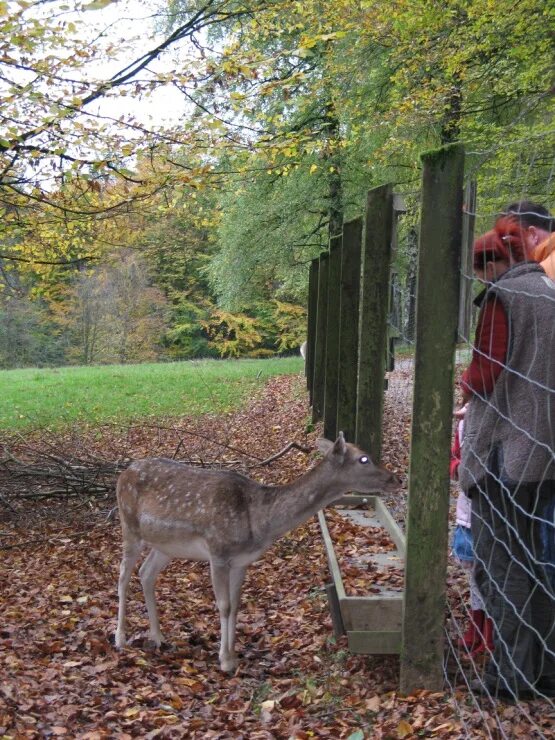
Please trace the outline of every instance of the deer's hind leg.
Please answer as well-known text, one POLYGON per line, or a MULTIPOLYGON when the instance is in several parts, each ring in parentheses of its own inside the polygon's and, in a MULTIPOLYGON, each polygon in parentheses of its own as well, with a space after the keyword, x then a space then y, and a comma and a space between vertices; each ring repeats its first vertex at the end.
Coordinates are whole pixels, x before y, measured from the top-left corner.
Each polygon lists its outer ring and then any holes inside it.
POLYGON ((159 648, 164 639, 160 630, 158 614, 155 595, 155 585, 158 575, 166 566, 170 562, 172 558, 155 549, 152 549, 143 563, 139 571, 139 575, 145 599, 150 625, 150 638, 159 648))
POLYGON ((115 644, 117 648, 124 648, 126 644, 125 628, 126 630, 126 598, 129 582, 134 568, 140 556, 142 544, 141 540, 132 539, 124 541, 122 558, 120 568, 120 574, 118 584, 118 596, 119 600, 118 613, 118 620, 115 638, 115 644))

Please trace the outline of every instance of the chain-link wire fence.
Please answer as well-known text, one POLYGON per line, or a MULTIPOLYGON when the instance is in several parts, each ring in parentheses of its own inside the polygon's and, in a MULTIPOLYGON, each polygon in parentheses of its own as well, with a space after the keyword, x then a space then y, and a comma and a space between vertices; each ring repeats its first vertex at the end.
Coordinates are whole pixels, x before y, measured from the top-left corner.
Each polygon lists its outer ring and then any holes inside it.
MULTIPOLYGON (((451 496, 444 677, 464 737, 553 737, 555 721, 555 281, 555 237, 549 237, 555 222, 535 218, 555 203, 555 142, 552 131, 534 141, 485 151, 467 152, 461 280, 461 306, 456 368, 458 408, 466 403, 466 416, 454 420, 454 436, 460 446, 453 448, 451 496), (521 217, 500 223, 499 216, 518 203, 523 205, 521 217), (481 244, 482 260, 473 253, 472 244, 481 244)), ((384 444, 401 432, 408 438, 412 417, 418 245, 418 194, 407 197, 408 208, 400 222, 391 291, 389 322, 395 348, 395 363, 389 374, 385 401, 384 444)), ((395 515, 402 523, 406 515, 404 498, 396 507, 395 515)))
MULTIPOLYGON (((443 451, 448 452, 452 393, 450 355, 457 316, 457 281, 453 277, 462 206, 463 211, 458 340, 455 362, 456 406, 467 402, 467 415, 457 414, 453 426, 459 430, 459 445, 453 452, 451 493, 443 677, 463 737, 551 737, 555 706, 555 441, 555 284, 538 264, 533 248, 547 239, 554 224, 548 219, 531 229, 514 214, 502 223, 497 221, 510 205, 532 200, 525 208, 534 212, 554 202, 555 145, 550 134, 525 146, 467 153, 464 200, 446 197, 440 186, 433 197, 428 176, 428 191, 403 193, 404 207, 396 210, 389 293, 378 291, 388 303, 388 355, 384 404, 382 460, 398 470, 410 470, 409 501, 401 494, 386 500, 399 523, 408 520, 406 576, 401 686, 439 684, 432 664, 442 662, 437 637, 445 615, 438 605, 443 598, 447 511, 443 504, 447 470, 442 474, 443 451), (421 555, 413 528, 426 537, 421 555), (444 233, 434 229, 434 204, 444 233), (443 316, 433 312, 435 298, 441 301, 443 316), (511 714, 506 708, 518 700, 522 706, 511 714), (423 345, 417 367, 416 336, 423 345), (430 629, 430 638, 420 639, 426 623, 430 629), (420 662, 419 649, 429 650, 429 656, 420 662), (435 373, 434 363, 444 364, 445 372, 435 373), (423 614, 423 601, 430 605, 430 615, 423 614)), ((428 157, 428 166, 441 172, 441 152, 428 157)), ((361 322, 365 342, 372 322, 361 322)), ((462 178, 448 185, 459 194, 462 178)), ((377 363, 373 375, 381 376, 377 363)))
POLYGON ((478 716, 484 737, 552 736, 555 701, 555 284, 535 262, 538 247, 555 227, 544 211, 553 201, 555 163, 553 137, 548 135, 513 158, 513 174, 494 189, 490 184, 491 169, 505 151, 472 153, 468 176, 478 180, 476 211, 466 211, 476 221, 472 275, 463 257, 461 280, 465 285, 474 279, 475 308, 469 333, 462 337, 469 349, 459 357, 461 405, 467 401, 465 416, 456 421, 456 437, 460 447, 453 454, 460 459, 454 487, 446 637, 445 679, 468 737, 475 736, 478 716), (507 720, 506 705, 519 701, 519 712, 507 720), (508 221, 498 217, 509 210, 522 212, 508 221))

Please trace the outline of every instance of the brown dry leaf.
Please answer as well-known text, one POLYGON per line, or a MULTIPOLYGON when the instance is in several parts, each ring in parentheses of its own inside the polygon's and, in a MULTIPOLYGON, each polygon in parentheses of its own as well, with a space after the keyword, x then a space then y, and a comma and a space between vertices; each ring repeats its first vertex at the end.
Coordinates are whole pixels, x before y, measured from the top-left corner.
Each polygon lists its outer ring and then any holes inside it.
POLYGON ((377 694, 369 699, 368 698, 365 702, 366 707, 369 711, 376 712, 379 710, 381 702, 380 698, 377 694))
POLYGON ((443 734, 445 732, 449 733, 453 731, 455 728, 453 724, 451 723, 443 723, 432 729, 433 733, 439 733, 443 734))
POLYGON ((280 706, 284 709, 291 709, 296 708, 302 705, 302 700, 299 696, 295 695, 287 695, 282 697, 279 702, 280 706))
POLYGON ((396 730, 398 739, 402 740, 408 736, 413 733, 413 728, 411 724, 405 720, 401 720, 397 726, 396 730))

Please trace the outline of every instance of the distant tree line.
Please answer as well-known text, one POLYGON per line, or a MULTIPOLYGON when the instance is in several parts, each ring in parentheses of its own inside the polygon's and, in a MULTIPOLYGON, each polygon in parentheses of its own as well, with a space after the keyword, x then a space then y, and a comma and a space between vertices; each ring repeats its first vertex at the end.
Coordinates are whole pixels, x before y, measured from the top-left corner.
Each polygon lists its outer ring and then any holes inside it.
POLYGON ((111 1, 46 0, 41 4, 7 3, 0 19, 3 47, 0 72, 0 367, 228 356, 262 356, 296 350, 304 338, 308 266, 348 219, 360 214, 367 189, 389 181, 405 196, 409 214, 401 221, 396 266, 400 286, 414 282, 414 249, 421 151, 457 140, 466 142, 468 175, 477 177, 481 214, 491 215, 511 197, 525 196, 553 205, 555 182, 552 176, 554 159, 551 9, 539 0, 467 0, 378 3, 271 0, 171 0, 166 5, 144 3, 162 36, 145 52, 144 24, 139 35, 126 38, 127 51, 137 57, 105 81, 96 79, 97 59, 110 59, 119 51, 106 34, 89 32, 91 13, 111 1), (115 120, 95 112, 98 99, 143 96, 168 84, 181 92, 188 109, 178 124, 144 124, 129 113, 115 120), (151 63, 172 47, 175 69, 155 72, 151 63))

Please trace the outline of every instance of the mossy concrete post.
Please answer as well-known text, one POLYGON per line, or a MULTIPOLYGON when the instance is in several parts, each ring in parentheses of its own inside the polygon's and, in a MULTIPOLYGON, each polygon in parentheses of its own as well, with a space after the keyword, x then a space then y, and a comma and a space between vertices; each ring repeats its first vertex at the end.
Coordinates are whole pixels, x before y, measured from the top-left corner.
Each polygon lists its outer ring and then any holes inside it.
POLYGON ((317 258, 311 261, 309 272, 308 296, 307 319, 307 330, 305 366, 305 374, 307 381, 307 386, 309 393, 309 403, 312 404, 312 392, 315 342, 316 330, 316 324, 318 304, 318 279, 319 259, 317 258))
POLYGON ((331 440, 335 440, 337 433, 337 408, 340 326, 340 292, 341 270, 342 236, 335 236, 330 239, 330 248, 328 264, 328 281, 326 347, 325 381, 324 416, 324 436, 331 440))
POLYGON ((340 308, 340 326, 339 367, 337 409, 337 429, 344 432, 346 439, 354 443, 356 431, 356 407, 358 362, 361 260, 362 218, 357 218, 344 224, 341 263, 340 308))
POLYGON ((464 163, 464 148, 455 144, 423 155, 422 203, 417 284, 417 313, 413 413, 411 442, 401 663, 401 691, 408 694, 418 689, 440 690, 443 685, 445 595, 448 540, 449 472, 454 386, 454 365, 458 323, 464 163))
POLYGON ((360 322, 359 327, 359 349, 356 442, 371 454, 375 462, 380 462, 381 452, 385 364, 386 360, 387 331, 393 216, 393 195, 391 185, 385 185, 370 190, 367 199, 365 218, 365 231, 363 243, 360 322))
POLYGON ((312 418, 315 423, 323 418, 325 386, 326 331, 327 327, 327 304, 328 282, 328 264, 329 258, 328 253, 322 253, 319 258, 317 311, 315 333, 315 342, 312 384, 312 418))

